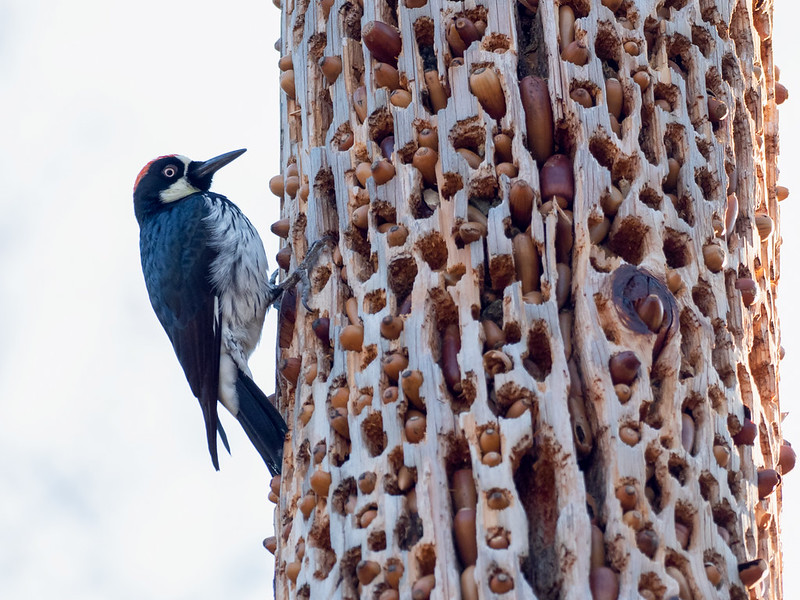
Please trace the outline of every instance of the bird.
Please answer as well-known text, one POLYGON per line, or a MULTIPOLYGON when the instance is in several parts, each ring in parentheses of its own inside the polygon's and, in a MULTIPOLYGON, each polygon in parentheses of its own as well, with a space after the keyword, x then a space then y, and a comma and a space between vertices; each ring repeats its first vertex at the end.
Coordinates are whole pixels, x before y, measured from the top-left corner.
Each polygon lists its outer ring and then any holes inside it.
POLYGON ((240 149, 203 161, 195 161, 178 154, 160 156, 145 165, 136 178, 133 191, 134 213, 140 228, 140 250, 142 271, 152 308, 170 340, 193 393, 202 407, 208 448, 214 468, 218 470, 217 434, 230 453, 227 437, 219 421, 217 402, 221 403, 237 420, 273 475, 280 474, 284 441, 288 428, 280 413, 253 380, 247 361, 259 341, 267 309, 279 300, 286 288, 307 277, 304 271, 276 285, 268 275, 268 265, 262 241, 256 229, 238 207, 225 196, 209 191, 214 173, 243 154, 247 149, 240 149))

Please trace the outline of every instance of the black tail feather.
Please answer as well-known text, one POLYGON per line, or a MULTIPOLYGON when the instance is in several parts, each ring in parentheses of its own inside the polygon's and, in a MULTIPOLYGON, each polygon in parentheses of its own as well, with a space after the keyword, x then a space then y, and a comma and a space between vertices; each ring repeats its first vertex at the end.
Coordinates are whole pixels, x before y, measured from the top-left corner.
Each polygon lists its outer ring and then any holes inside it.
POLYGON ((239 408, 237 417, 247 435, 261 456, 272 475, 280 474, 283 455, 283 449, 284 441, 288 428, 284 420, 278 411, 253 381, 243 372, 239 370, 236 386, 239 408))

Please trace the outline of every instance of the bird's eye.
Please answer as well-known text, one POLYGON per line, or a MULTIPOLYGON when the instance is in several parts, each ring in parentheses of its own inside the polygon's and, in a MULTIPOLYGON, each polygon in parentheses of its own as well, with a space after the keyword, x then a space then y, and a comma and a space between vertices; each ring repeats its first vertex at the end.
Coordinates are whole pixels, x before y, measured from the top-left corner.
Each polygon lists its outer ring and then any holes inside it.
POLYGON ((166 177, 170 178, 175 177, 178 171, 177 169, 178 168, 173 165, 168 165, 162 170, 162 174, 166 177))

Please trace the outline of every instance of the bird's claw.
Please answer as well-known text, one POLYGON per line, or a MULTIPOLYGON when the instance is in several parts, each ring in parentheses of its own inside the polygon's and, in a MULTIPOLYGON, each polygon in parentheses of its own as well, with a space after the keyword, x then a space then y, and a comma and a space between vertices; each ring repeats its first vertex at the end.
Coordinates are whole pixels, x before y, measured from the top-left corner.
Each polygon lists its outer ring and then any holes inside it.
POLYGON ((274 283, 279 271, 275 271, 270 279, 269 287, 270 289, 270 294, 273 298, 271 305, 276 305, 286 290, 290 289, 300 283, 302 288, 301 300, 303 305, 307 311, 312 312, 308 303, 311 287, 309 277, 309 273, 314 267, 323 248, 328 245, 332 246, 336 244, 336 239, 330 235, 326 235, 313 243, 309 249, 304 259, 296 268, 296 269, 277 285, 274 283))

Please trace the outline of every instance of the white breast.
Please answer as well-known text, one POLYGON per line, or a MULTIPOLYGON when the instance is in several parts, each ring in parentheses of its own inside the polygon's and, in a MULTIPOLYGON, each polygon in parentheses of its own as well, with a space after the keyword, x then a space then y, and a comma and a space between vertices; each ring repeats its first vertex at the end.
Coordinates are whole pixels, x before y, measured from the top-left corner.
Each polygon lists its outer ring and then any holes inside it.
POLYGON ((205 195, 210 213, 205 219, 211 230, 210 244, 219 254, 210 267, 211 282, 216 291, 220 310, 222 331, 220 378, 220 400, 235 416, 238 411, 235 389, 237 367, 250 376, 247 360, 259 341, 267 308, 268 265, 262 242, 254 227, 235 205, 217 197, 205 195))

